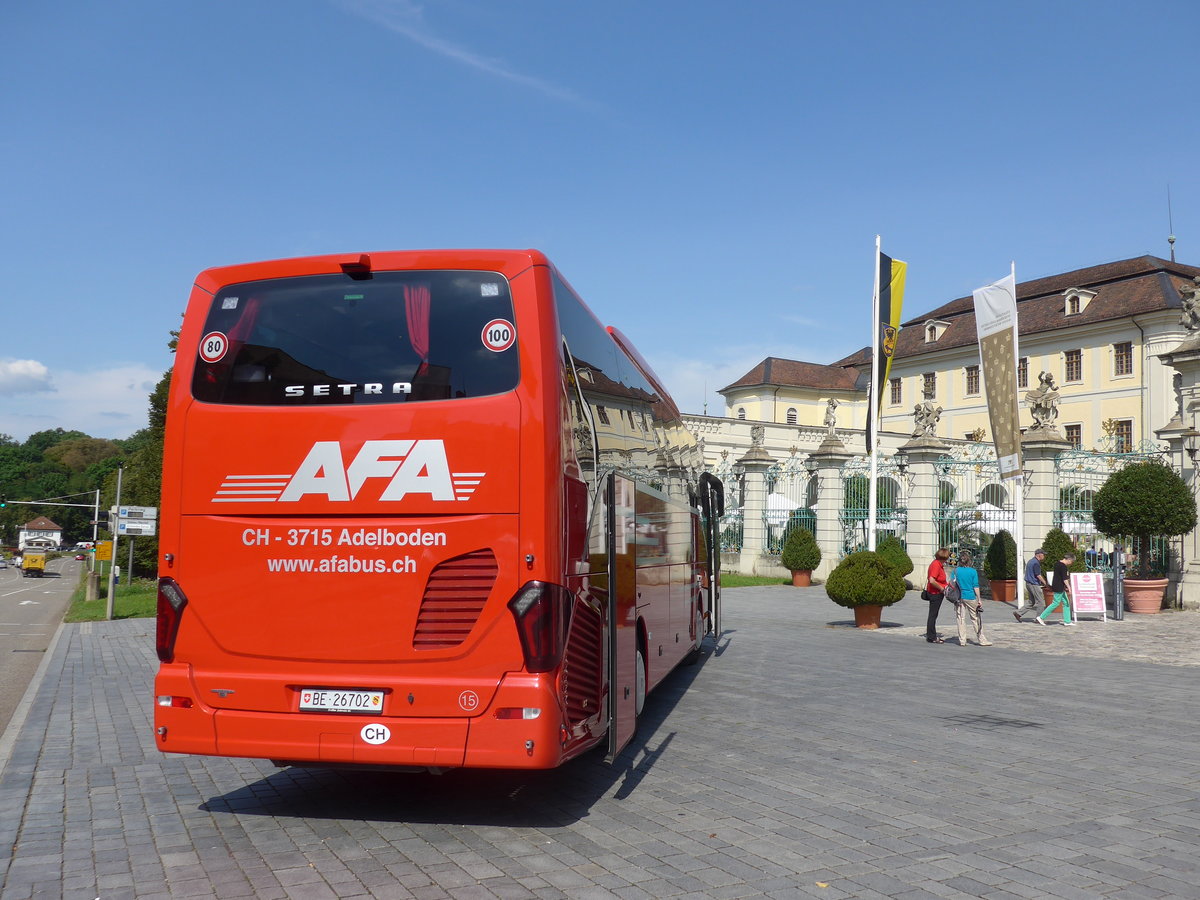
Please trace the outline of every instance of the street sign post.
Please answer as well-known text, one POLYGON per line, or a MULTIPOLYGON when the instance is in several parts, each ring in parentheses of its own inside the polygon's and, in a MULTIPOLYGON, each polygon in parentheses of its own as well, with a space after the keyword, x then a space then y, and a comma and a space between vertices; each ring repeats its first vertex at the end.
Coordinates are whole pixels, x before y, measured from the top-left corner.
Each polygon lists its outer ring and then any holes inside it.
POLYGON ((95 545, 95 559, 98 561, 110 561, 112 558, 112 541, 98 541, 95 545))

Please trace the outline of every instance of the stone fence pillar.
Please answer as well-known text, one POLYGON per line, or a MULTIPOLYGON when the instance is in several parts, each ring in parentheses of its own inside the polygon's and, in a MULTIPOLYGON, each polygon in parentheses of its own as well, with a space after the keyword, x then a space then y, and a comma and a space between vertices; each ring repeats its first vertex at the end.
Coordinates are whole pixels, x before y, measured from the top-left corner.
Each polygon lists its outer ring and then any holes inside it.
POLYGON ((1059 454, 1070 449, 1072 445, 1055 429, 1035 429, 1030 430, 1022 440, 1023 465, 1025 470, 1023 532, 1023 546, 1018 548, 1018 557, 1023 566, 1042 543, 1047 533, 1054 525, 1054 512, 1060 505, 1056 460, 1059 454))
POLYGON ((738 462, 743 467, 742 544, 737 570, 745 574, 757 574, 763 556, 767 547, 767 531, 764 519, 767 502, 767 473, 775 461, 761 444, 755 444, 738 462))
POLYGON ((939 546, 935 517, 939 499, 938 476, 934 462, 948 452, 949 446, 934 437, 924 436, 910 441, 901 447, 908 460, 908 476, 909 480, 907 501, 908 519, 906 538, 907 552, 914 565, 913 583, 923 585, 924 572, 939 546))
POLYGON ((843 443, 835 436, 830 436, 809 456, 816 464, 816 472, 812 477, 817 480, 816 540, 823 559, 814 575, 826 579, 841 557, 842 538, 841 514, 844 498, 841 476, 842 466, 853 457, 843 443))

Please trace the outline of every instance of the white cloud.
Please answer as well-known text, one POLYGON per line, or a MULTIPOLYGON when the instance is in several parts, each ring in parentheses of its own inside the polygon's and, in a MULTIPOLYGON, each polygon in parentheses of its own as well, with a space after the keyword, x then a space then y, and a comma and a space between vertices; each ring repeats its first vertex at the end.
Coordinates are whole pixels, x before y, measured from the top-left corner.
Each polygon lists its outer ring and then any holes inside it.
MULTIPOLYGON (((147 425, 149 396, 163 373, 141 364, 131 364, 90 371, 59 370, 52 374, 38 363, 42 373, 41 388, 29 389, 19 394, 0 389, 0 431, 22 441, 35 432, 56 428, 81 431, 94 437, 125 438, 147 425)), ((7 379, 0 377, 0 384, 7 385, 7 379)))
POLYGON ((540 79, 517 72, 502 60, 483 56, 469 49, 435 35, 423 19, 423 6, 410 0, 339 0, 339 5, 349 12, 367 19, 405 37, 430 51, 477 70, 538 91, 551 97, 572 102, 579 102, 579 97, 571 91, 540 79))
POLYGON ((35 360, 0 359, 0 395, 16 395, 55 390, 47 366, 35 360))

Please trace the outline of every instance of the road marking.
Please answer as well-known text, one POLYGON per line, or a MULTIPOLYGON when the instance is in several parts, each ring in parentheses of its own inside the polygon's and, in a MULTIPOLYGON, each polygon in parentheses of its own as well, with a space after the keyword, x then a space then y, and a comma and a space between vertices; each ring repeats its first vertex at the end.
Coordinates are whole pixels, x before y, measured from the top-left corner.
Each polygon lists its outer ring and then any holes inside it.
POLYGON ((28 600, 20 601, 19 605, 40 605, 40 601, 28 600))

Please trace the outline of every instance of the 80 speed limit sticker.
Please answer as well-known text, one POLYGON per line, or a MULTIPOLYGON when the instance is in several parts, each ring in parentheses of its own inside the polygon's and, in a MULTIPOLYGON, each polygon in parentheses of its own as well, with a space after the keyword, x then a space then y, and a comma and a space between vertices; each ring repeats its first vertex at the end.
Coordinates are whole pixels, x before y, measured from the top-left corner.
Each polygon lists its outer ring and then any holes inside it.
POLYGON ((209 363, 215 363, 222 359, 226 353, 229 345, 228 337, 222 332, 216 331, 206 334, 201 340, 199 353, 202 360, 209 363))
POLYGON ((484 326, 481 337, 485 347, 494 352, 502 352, 514 346, 516 336, 515 328, 511 322, 503 319, 493 319, 484 326))

